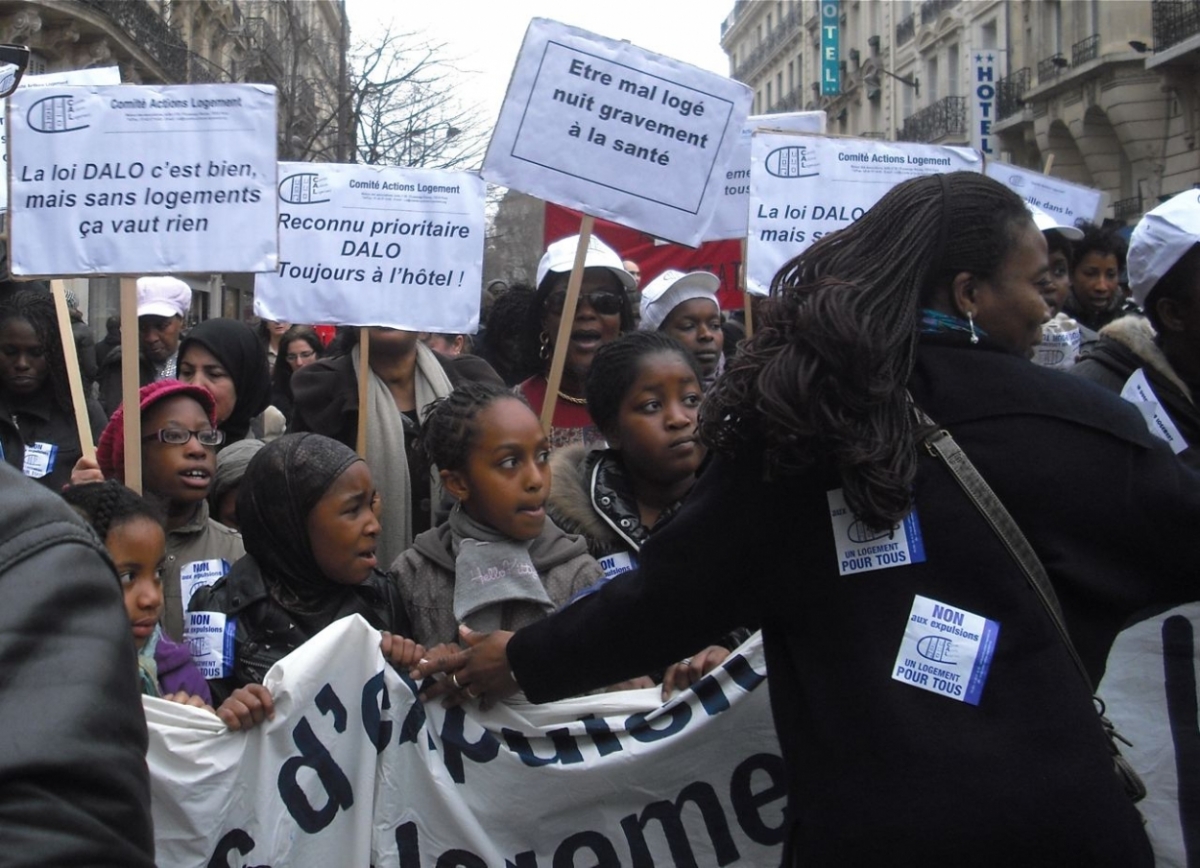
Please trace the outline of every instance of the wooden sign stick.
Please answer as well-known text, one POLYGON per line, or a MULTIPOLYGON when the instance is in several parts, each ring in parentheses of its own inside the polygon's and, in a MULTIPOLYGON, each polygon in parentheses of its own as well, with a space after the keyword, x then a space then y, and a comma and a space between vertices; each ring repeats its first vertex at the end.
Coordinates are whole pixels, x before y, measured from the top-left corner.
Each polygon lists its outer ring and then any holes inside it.
POLYGON ((83 458, 89 461, 95 461, 96 454, 91 432, 90 420, 82 380, 66 297, 65 285, 62 280, 52 280, 50 285, 54 300, 70 391, 78 438, 83 458))
POLYGON ((549 434, 565 365, 565 360, 582 281, 587 252, 595 221, 591 215, 584 215, 581 222, 579 238, 572 270, 569 278, 566 296, 555 341, 546 394, 540 420, 544 431, 549 434))
POLYGON ((137 291, 136 278, 121 277, 120 282, 120 298, 122 387, 124 443, 125 485, 138 494, 142 494, 142 465, 140 399, 140 376, 139 330, 137 314, 137 291))
POLYGON ((753 337, 753 318, 752 295, 746 290, 746 276, 747 238, 742 238, 740 243, 741 251, 741 262, 738 270, 739 274, 738 278, 744 301, 744 326, 746 339, 753 337))
POLYGON ((367 431, 369 403, 370 399, 369 381, 372 374, 369 364, 369 329, 361 326, 359 341, 360 362, 357 374, 358 384, 358 416, 356 446, 356 453, 365 461, 367 456, 367 431))

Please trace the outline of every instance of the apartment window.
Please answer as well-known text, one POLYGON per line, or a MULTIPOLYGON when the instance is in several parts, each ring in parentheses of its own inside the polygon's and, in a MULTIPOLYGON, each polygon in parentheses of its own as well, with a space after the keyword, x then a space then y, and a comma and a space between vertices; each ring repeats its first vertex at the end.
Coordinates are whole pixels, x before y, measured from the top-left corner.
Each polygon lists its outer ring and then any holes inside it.
MULTIPOLYGON (((915 110, 914 101, 914 88, 904 85, 899 85, 902 96, 902 118, 907 118, 914 114, 915 110)), ((911 71, 904 73, 901 77, 910 79, 911 71)))
POLYGON ((785 94, 782 81, 782 72, 778 72, 776 78, 776 89, 778 98, 782 99, 785 94))
POLYGON ((959 46, 956 44, 949 47, 947 62, 948 83, 947 94, 953 96, 957 96, 962 95, 959 89, 959 66, 960 62, 959 57, 959 46))
POLYGON ((769 110, 773 104, 772 97, 772 84, 768 81, 766 84, 766 110, 769 110))
POLYGON ((772 29, 772 17, 771 13, 767 13, 766 18, 766 33, 769 35, 772 29))
POLYGON ((787 66, 788 80, 788 86, 789 92, 795 89, 796 83, 794 75, 794 61, 789 61, 787 66))
POLYGON ((929 105, 937 102, 939 98, 938 79, 938 61, 936 57, 932 57, 927 62, 926 80, 927 78, 926 91, 929 105))
POLYGON ((997 38, 997 23, 994 19, 982 25, 981 34, 982 48, 986 50, 994 50, 998 47, 997 38))

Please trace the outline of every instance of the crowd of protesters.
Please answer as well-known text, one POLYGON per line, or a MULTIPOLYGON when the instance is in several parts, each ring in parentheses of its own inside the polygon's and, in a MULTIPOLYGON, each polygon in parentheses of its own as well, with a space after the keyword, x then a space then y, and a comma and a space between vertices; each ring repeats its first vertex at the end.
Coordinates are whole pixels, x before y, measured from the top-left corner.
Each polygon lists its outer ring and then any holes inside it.
MULTIPOLYGON (((788 771, 787 864, 879 864, 880 845, 919 853, 925 816, 938 816, 939 847, 981 854, 983 865, 1151 865, 1142 821, 1113 774, 1108 741, 1071 656, 1005 548, 927 445, 946 428, 999 497, 1047 571, 1087 675, 1098 682, 1117 631, 1140 612, 1198 598, 1191 545, 1200 510, 1200 200, 1185 192, 1146 215, 1126 242, 1111 229, 1061 225, 983 175, 956 172, 904 182, 852 226, 824 238, 779 271, 750 339, 736 340, 713 273, 664 271, 643 284, 638 265, 592 237, 572 322, 560 331, 578 237, 550 243, 530 285, 495 292, 479 336, 368 328, 366 367, 358 328, 342 328, 328 346, 311 325, 211 319, 185 329, 192 293, 177 277, 138 279, 139 391, 135 408, 123 404, 117 321, 99 343, 73 332, 97 460, 83 458, 52 296, 43 289, 16 289, 0 301, 0 482, 0 549, 19 552, 3 563, 0 638, 58 606, 53 594, 28 588, 69 557, 101 578, 64 607, 85 640, 87 680, 72 680, 67 711, 94 699, 110 740, 78 751, 126 767, 74 841, 29 840, 43 864, 65 864, 92 845, 112 864, 150 864, 143 726, 132 720, 138 692, 204 708, 240 731, 275 713, 262 679, 273 664, 336 620, 357 613, 381 632, 384 658, 425 681, 424 699, 492 704, 520 689, 536 701, 625 686, 659 684, 665 696, 704 677, 753 629, 764 631, 773 710, 788 771), (890 676, 914 594, 1001 622, 994 663, 977 705, 906 687, 890 676), (867 528, 888 530, 917 512, 929 558, 860 576, 839 576, 828 498, 835 490, 867 528), (185 632, 189 610, 237 616, 231 676, 205 681, 189 657, 185 632), (140 418, 142 495, 126 489, 125 419, 140 418), (565 359, 548 428, 541 427, 556 352, 565 359), (1121 397, 1141 374, 1158 405, 1136 407, 1121 397), (860 618, 854 639, 839 634, 845 612, 860 618), (1162 441, 1162 419, 1182 442, 1162 441)), ((35 758, 83 736, 64 728, 53 749, 15 709, 41 704, 20 681, 0 702, 0 731, 35 758)))

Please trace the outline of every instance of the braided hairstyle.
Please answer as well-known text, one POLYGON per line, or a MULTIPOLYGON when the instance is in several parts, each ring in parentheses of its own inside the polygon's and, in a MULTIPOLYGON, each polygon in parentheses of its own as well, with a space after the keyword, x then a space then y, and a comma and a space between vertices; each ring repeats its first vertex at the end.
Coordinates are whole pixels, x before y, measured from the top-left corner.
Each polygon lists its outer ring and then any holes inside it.
POLYGON ((47 383, 53 391, 55 402, 62 411, 73 416, 73 409, 61 336, 59 331, 53 295, 44 291, 24 289, 14 293, 0 304, 0 325, 15 319, 22 319, 29 323, 43 347, 48 367, 47 383))
POLYGON ((595 356, 587 377, 585 393, 589 412, 600 431, 608 435, 616 429, 621 405, 627 393, 637 379, 643 358, 661 354, 676 354, 695 373, 698 387, 703 378, 696 359, 678 340, 661 331, 635 331, 622 336, 615 341, 600 347, 595 356))
POLYGON ((479 413, 500 400, 515 400, 528 405, 522 396, 501 386, 485 382, 466 381, 456 386, 451 393, 426 405, 427 415, 422 425, 421 446, 427 461, 441 470, 459 471, 465 468, 478 430, 475 420, 479 413))
POLYGON ((64 490, 62 496, 92 527, 102 541, 106 540, 110 530, 136 518, 144 517, 162 525, 163 517, 160 510, 150 502, 116 480, 110 479, 103 482, 73 485, 64 490))
POLYGON ((980 173, 958 172, 912 179, 893 188, 857 222, 818 241, 776 273, 759 327, 706 397, 701 410, 701 433, 710 446, 726 455, 750 447, 762 452, 768 479, 796 475, 825 464, 837 468, 849 508, 875 529, 894 526, 909 510, 918 457, 906 386, 915 363, 920 311, 961 272, 988 279, 999 269, 1019 234, 1033 222, 1020 197, 980 173))

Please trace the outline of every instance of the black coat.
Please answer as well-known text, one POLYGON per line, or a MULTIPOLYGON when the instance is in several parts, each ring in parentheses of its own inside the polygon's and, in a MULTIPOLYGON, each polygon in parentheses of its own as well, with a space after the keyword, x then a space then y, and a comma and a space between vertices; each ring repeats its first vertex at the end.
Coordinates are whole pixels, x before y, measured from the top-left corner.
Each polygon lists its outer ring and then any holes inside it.
POLYGON ((0 840, 5 848, 0 860, 5 866, 153 866, 154 843, 150 812, 150 786, 146 762, 147 730, 139 692, 135 649, 116 571, 95 535, 63 500, 0 463, 0 673, 0 840))
MULTIPOLYGON (((57 446, 58 450, 52 471, 36 481, 57 493, 70 481, 71 470, 83 454, 73 413, 63 411, 57 403, 51 391, 48 387, 32 399, 17 405, 0 397, 0 440, 4 461, 19 471, 23 468, 25 445, 35 443, 50 443, 57 446)), ((107 418, 99 403, 89 397, 86 402, 93 445, 97 442, 107 422, 107 418)))
MULTIPOLYGON (((111 415, 122 402, 122 348, 118 345, 108 352, 99 367, 97 375, 101 404, 106 414, 111 415)), ((155 381, 156 377, 155 367, 143 354, 139 353, 139 388, 155 381)))
MULTIPOLYGON (((789 858, 799 865, 926 866, 941 853, 957 853, 976 866, 1149 866, 1154 862, 1139 815, 1118 786, 1092 700, 1050 621, 1019 569, 944 466, 923 451, 914 493, 928 560, 922 563, 839 577, 826 492, 841 485, 824 465, 801 477, 765 484, 759 456, 749 450, 740 458, 714 460, 676 517, 646 542, 639 571, 618 577, 597 594, 515 634, 507 649, 516 677, 531 699, 544 701, 615 681, 680 656, 741 621, 762 621, 773 713, 787 769, 789 858), (979 705, 969 705, 892 679, 915 594, 1000 622, 995 654, 979 705)), ((918 404, 952 433, 1029 538, 1056 587, 1073 640, 1096 684, 1110 646, 1126 618, 1144 607, 1200 598, 1195 567, 1200 508, 1200 480, 1149 434, 1137 410, 1096 386, 1000 352, 923 344, 909 387, 918 404)))
POLYGON ((410 621, 398 590, 390 576, 379 572, 346 594, 341 607, 328 618, 316 618, 292 613, 271 595, 254 558, 247 555, 237 561, 228 573, 211 586, 200 588, 192 597, 188 610, 194 612, 219 612, 236 618, 233 673, 229 678, 209 680, 215 704, 219 704, 235 689, 251 683, 261 683, 271 666, 336 620, 356 614, 361 615, 375 628, 406 636, 411 634, 410 621))

